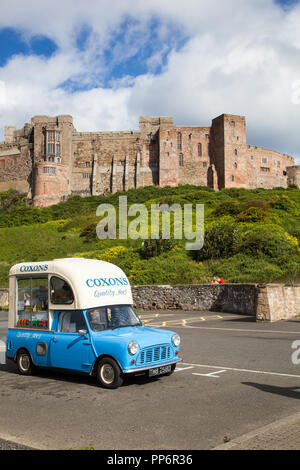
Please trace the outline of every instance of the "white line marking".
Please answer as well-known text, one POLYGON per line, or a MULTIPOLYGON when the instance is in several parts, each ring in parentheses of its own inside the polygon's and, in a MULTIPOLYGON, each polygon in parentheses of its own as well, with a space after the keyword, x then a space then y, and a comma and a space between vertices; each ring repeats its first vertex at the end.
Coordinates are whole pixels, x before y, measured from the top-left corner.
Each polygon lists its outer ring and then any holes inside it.
POLYGON ((195 368, 192 366, 188 366, 190 367, 180 368, 176 368, 175 371, 176 372, 182 371, 190 369, 191 369, 195 368))
POLYGON ((182 365, 192 366, 195 367, 199 367, 217 369, 221 369, 225 371, 229 370, 233 371, 242 372, 246 372, 250 373, 261 374, 279 376, 287 377, 300 378, 300 375, 288 374, 280 373, 276 372, 266 371, 252 370, 235 368, 218 366, 206 365, 198 364, 182 363, 182 365))
POLYGON ((212 372, 207 374, 193 373, 192 374, 192 375, 201 376, 217 378, 218 378, 220 377, 214 374, 223 373, 227 371, 225 370, 218 370, 220 371, 212 372))
POLYGON ((265 333, 288 334, 299 335, 300 337, 300 331, 286 331, 266 330, 262 330, 256 329, 258 330, 250 329, 245 329, 231 328, 211 327, 192 326, 188 325, 182 325, 184 328, 199 329, 213 330, 230 331, 246 332, 265 333))

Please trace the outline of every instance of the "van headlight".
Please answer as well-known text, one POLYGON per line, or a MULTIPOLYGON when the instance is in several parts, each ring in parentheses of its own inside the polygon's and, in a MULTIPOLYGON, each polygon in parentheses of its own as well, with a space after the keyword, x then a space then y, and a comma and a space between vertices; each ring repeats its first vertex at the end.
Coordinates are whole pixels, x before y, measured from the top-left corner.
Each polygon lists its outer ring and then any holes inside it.
POLYGON ((178 347, 180 344, 180 336, 178 334, 174 334, 172 337, 172 342, 175 347, 178 347))
POLYGON ((128 351, 131 355, 135 355, 138 351, 139 347, 137 343, 135 341, 131 341, 128 345, 128 351))

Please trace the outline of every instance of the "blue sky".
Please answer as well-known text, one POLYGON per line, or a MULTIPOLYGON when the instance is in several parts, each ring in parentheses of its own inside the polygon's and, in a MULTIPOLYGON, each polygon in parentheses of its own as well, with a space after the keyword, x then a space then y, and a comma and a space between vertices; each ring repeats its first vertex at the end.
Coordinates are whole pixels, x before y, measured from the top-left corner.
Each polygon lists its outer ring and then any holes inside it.
POLYGON ((2 10, 0 20, 0 141, 3 136, 3 125, 15 125, 20 127, 35 114, 72 114, 76 128, 83 131, 129 129, 137 128, 140 115, 171 115, 179 125, 209 125, 212 118, 224 112, 247 115, 248 143, 265 146, 299 157, 298 126, 300 115, 300 6, 297 0, 253 0, 247 3, 236 0, 188 0, 183 4, 181 0, 136 0, 134 11, 131 0, 90 0, 88 9, 84 0, 50 0, 29 0, 25 3, 20 0, 11 0, 2 10))

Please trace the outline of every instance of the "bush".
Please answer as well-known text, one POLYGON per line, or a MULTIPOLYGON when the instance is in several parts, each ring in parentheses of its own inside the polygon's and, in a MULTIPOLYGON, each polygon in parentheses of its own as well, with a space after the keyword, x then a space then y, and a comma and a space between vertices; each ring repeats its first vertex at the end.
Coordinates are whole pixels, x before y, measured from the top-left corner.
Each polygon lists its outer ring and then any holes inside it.
POLYGON ((283 229, 277 225, 271 224, 267 224, 263 225, 257 226, 248 230, 241 235, 237 251, 257 258, 261 256, 266 256, 267 258, 279 261, 281 259, 286 259, 298 253, 298 247, 295 239, 291 240, 285 233, 283 229))
POLYGON ((257 222, 261 222, 267 219, 269 214, 268 215, 268 211, 264 209, 264 208, 251 206, 246 209, 238 214, 237 213, 236 219, 240 222, 253 222, 253 223, 257 222))
POLYGON ((295 202, 291 200, 288 196, 284 195, 278 196, 280 195, 276 195, 271 201, 271 204, 272 208, 281 210, 288 211, 294 208, 295 204, 295 202))
POLYGON ((236 224, 232 224, 224 222, 211 225, 205 232, 204 239, 204 245, 202 249, 194 252, 193 253, 194 258, 198 261, 203 260, 213 259, 226 258, 233 255, 236 250, 236 246, 239 240, 240 236, 240 230, 236 224))
POLYGON ((146 239, 143 243, 142 241, 142 246, 139 251, 140 254, 142 258, 147 259, 158 256, 163 253, 165 253, 169 251, 173 248, 174 244, 173 240, 168 239, 164 239, 160 238, 161 239, 146 239))

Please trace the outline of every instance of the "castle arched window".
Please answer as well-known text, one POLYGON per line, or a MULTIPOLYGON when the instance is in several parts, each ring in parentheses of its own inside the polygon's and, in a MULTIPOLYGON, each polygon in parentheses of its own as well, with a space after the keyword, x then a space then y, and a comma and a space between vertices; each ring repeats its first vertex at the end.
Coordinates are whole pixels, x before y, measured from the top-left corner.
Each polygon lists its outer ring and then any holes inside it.
POLYGON ((198 145, 198 156, 200 156, 201 158, 202 154, 202 145, 200 142, 198 145))
POLYGON ((177 148, 178 150, 182 150, 182 135, 179 131, 179 133, 177 133, 177 148))
POLYGON ((237 162, 234 163, 234 168, 237 168, 238 164, 237 166, 237 162))
POLYGON ((182 167, 184 166, 184 161, 183 154, 180 154, 179 157, 179 166, 182 167))
POLYGON ((235 150, 235 154, 237 157, 238 154, 238 150, 236 148, 235 150))

